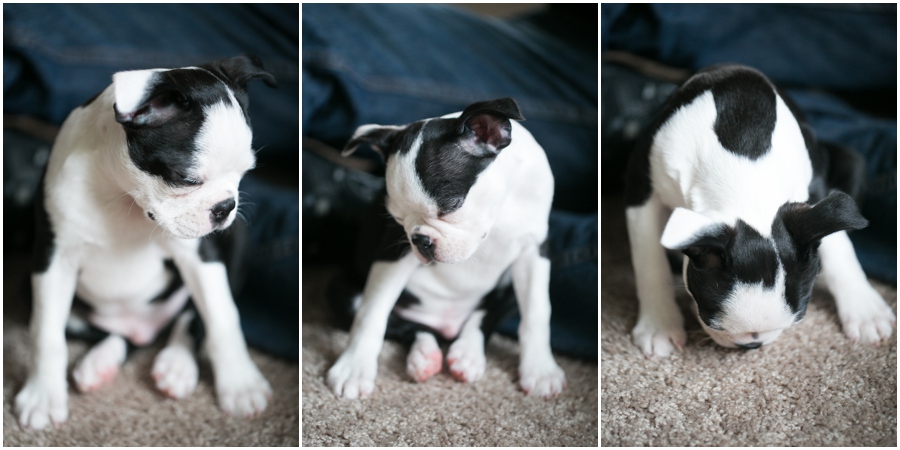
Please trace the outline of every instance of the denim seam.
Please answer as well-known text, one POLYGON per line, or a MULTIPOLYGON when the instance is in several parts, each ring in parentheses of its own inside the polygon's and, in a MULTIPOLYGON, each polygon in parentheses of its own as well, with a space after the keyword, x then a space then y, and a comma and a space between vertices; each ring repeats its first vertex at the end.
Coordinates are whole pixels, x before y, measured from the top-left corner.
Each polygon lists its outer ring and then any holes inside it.
MULTIPOLYGON (((124 67, 133 66, 146 66, 149 61, 167 66, 175 66, 182 65, 187 60, 193 60, 197 63, 202 63, 224 57, 223 53, 209 54, 196 54, 192 56, 159 51, 151 52, 145 51, 137 52, 133 49, 67 47, 63 49, 59 49, 45 45, 43 41, 29 31, 10 26, 4 33, 4 46, 37 53, 46 58, 63 65, 108 64, 124 67)), ((282 79, 288 76, 292 76, 296 79, 298 74, 295 61, 280 60, 276 61, 271 56, 267 55, 265 61, 267 69, 277 72, 282 79)))
MULTIPOLYGON (((410 94, 420 97, 424 97, 447 103, 458 103, 460 99, 471 98, 484 98, 503 94, 470 91, 460 87, 439 83, 430 83, 426 84, 396 77, 365 77, 353 69, 341 56, 329 52, 312 50, 303 50, 303 64, 307 67, 322 69, 347 75, 366 89, 385 93, 398 94, 410 94)), ((521 104, 527 104, 532 112, 531 116, 537 117, 547 120, 552 120, 577 124, 591 124, 596 126, 598 122, 597 112, 581 108, 572 107, 562 103, 557 103, 520 97, 516 99, 521 104)))
POLYGON ((554 256, 551 259, 551 267, 553 271, 561 270, 579 264, 590 261, 596 261, 598 257, 598 247, 596 242, 595 242, 587 246, 575 248, 554 256))

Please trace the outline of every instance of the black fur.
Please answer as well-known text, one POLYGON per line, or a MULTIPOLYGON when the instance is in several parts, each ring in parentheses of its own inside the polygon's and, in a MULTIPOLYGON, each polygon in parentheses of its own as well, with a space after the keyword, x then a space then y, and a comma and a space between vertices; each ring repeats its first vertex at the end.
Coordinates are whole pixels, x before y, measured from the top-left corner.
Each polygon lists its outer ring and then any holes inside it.
POLYGON ((774 86, 761 74, 750 67, 730 65, 718 65, 702 69, 673 93, 638 140, 626 170, 626 207, 643 205, 652 193, 649 159, 651 146, 657 132, 679 108, 689 104, 705 92, 712 90, 717 110, 717 120, 714 126, 717 135, 724 148, 753 160, 765 154, 770 146, 775 119, 774 86), (748 127, 746 120, 754 125, 748 127), (746 113, 743 108, 750 108, 746 113))
MULTIPOLYGON (((436 119, 426 123, 423 128, 423 143, 420 148, 416 160, 416 170, 426 193, 437 202, 440 215, 449 214, 462 206, 468 193, 480 174, 494 159, 496 153, 487 152, 476 155, 460 145, 453 145, 462 138, 453 132, 457 127, 455 119, 436 119)), ((463 134, 470 134, 474 140, 474 132, 465 130, 463 134)))
POLYGON ((344 148, 344 152, 350 152, 363 143, 368 143, 387 160, 395 155, 407 153, 421 133, 423 143, 418 151, 415 167, 426 193, 436 201, 440 215, 448 214, 462 207, 468 192, 480 174, 512 140, 510 120, 524 120, 514 100, 510 97, 471 104, 455 119, 434 119, 419 121, 402 128, 384 128, 376 129, 350 140, 344 148))
POLYGON ((766 78, 757 72, 747 71, 734 71, 712 87, 713 96, 717 112, 714 130, 722 146, 733 153, 755 160, 766 154, 771 149, 771 142, 776 120, 776 96, 773 88, 766 78))
POLYGON ((205 119, 204 108, 221 102, 228 103, 228 88, 230 88, 242 109, 248 125, 246 83, 253 78, 261 78, 272 87, 275 83, 274 78, 257 65, 247 55, 219 61, 203 66, 206 70, 188 69, 177 69, 155 73, 148 82, 147 93, 139 108, 134 113, 124 114, 115 109, 116 118, 122 125, 126 133, 130 157, 139 169, 161 178, 170 186, 183 187, 197 184, 195 175, 197 149, 194 141, 205 119))
POLYGON ((701 319, 713 329, 717 329, 716 322, 730 293, 738 283, 749 284, 762 284, 767 288, 774 288, 778 265, 778 257, 769 240, 763 237, 753 228, 739 219, 734 227, 723 225, 712 228, 698 236, 693 241, 685 243, 681 251, 691 259, 687 271, 687 286, 696 302, 701 319))

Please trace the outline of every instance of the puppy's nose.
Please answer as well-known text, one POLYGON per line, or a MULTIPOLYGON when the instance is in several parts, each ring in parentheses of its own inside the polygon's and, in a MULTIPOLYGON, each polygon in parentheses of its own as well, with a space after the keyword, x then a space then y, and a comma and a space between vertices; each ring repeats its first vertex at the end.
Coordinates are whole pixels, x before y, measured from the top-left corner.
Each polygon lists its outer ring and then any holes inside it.
POLYGON ((759 342, 750 342, 752 343, 742 344, 735 344, 739 347, 745 349, 756 349, 761 347, 763 343, 759 342))
POLYGON ((214 224, 220 224, 226 220, 231 212, 235 209, 236 203, 232 197, 213 206, 210 211, 211 219, 214 224))
POLYGON ((428 236, 421 234, 414 234, 411 239, 413 243, 417 248, 421 254, 425 257, 430 260, 434 260, 434 247, 432 239, 428 236))

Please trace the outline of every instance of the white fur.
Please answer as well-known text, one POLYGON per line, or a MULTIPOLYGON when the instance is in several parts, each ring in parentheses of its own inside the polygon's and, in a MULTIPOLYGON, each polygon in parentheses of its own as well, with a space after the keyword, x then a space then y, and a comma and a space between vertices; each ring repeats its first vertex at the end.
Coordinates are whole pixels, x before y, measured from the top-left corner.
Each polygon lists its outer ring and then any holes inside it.
MULTIPOLYGON (((208 152, 198 169, 204 178, 202 188, 173 188, 136 168, 129 158, 123 127, 114 120, 113 103, 123 110, 136 109, 147 88, 144 84, 156 70, 116 73, 113 84, 87 106, 74 110, 64 123, 51 154, 45 181, 45 206, 55 235, 54 250, 47 271, 33 275, 34 309, 31 324, 34 360, 23 390, 16 397, 16 413, 23 427, 38 429, 67 420, 65 324, 75 292, 93 307, 98 323, 141 342, 149 337, 134 329, 158 330, 160 317, 173 312, 146 306, 153 296, 164 289, 170 281, 163 268, 163 258, 173 259, 206 325, 206 346, 213 368, 220 406, 228 413, 252 417, 265 409, 271 389, 248 355, 223 264, 202 261, 198 254, 199 237, 212 231, 208 213, 212 205, 226 198, 235 197, 240 176, 253 165, 250 131, 232 94, 228 104, 217 105, 208 110, 207 126, 200 132, 199 143, 208 152), (152 211, 158 221, 150 221, 145 211, 152 211), (202 214, 206 223, 195 218, 202 214)), ((98 356, 119 354, 101 349, 88 355, 104 364, 81 365, 78 373, 85 387, 92 388, 99 373, 116 359, 98 356)), ((179 395, 190 389, 180 388, 179 395)))
MULTIPOLYGON (((651 196, 643 205, 626 208, 626 215, 640 309, 638 320, 632 334, 634 342, 647 357, 665 357, 684 346, 686 339, 681 315, 674 301, 671 276, 663 247, 676 248, 709 227, 719 224, 734 225, 740 218, 765 237, 771 237, 773 220, 780 206, 787 202, 807 201, 812 168, 799 126, 782 99, 776 96, 776 121, 769 152, 755 161, 735 155, 723 148, 714 132, 716 110, 712 92, 707 91, 676 111, 656 133, 650 152, 650 172, 653 189, 651 196)), ((823 274, 836 298, 846 334, 852 338, 876 343, 890 336, 895 315, 867 282, 845 233, 840 232, 823 239, 820 251, 823 274)), ((700 322, 716 343, 728 347, 750 342, 769 343, 794 322, 784 296, 784 270, 780 265, 774 289, 766 289, 759 285, 739 285, 728 301, 724 316, 719 324, 726 332, 715 331, 700 322)))
POLYGON ((435 338, 431 333, 425 332, 417 332, 416 339, 411 348, 407 357, 407 374, 417 382, 424 382, 440 371, 442 367, 443 355, 439 346, 435 338))
MULTIPOLYGON (((415 157, 421 144, 421 135, 404 156, 389 158, 387 170, 388 209, 402 224, 408 234, 419 233, 432 237, 436 247, 435 256, 438 263, 423 265, 424 260, 415 250, 394 262, 377 262, 373 265, 350 334, 350 344, 328 373, 327 382, 337 396, 348 399, 369 395, 374 389, 378 353, 381 348, 388 316, 404 288, 417 297, 421 303, 396 311, 404 318, 430 326, 449 338, 459 336, 463 341, 449 350, 456 364, 448 362, 462 377, 470 382, 483 374, 483 348, 476 348, 474 326, 480 319, 471 315, 484 295, 499 284, 509 269, 519 303, 522 320, 519 332, 522 349, 520 368, 520 386, 531 395, 547 397, 558 395, 565 385, 565 376, 554 360, 549 345, 549 261, 539 255, 538 246, 546 239, 549 213, 553 194, 553 179, 543 150, 524 127, 512 120, 512 141, 480 175, 470 190, 462 207, 453 213, 438 218, 437 207, 424 191, 415 172, 415 157)), ((376 128, 363 125, 353 136, 358 137, 376 128)), ((444 118, 459 117, 457 112, 444 118)))

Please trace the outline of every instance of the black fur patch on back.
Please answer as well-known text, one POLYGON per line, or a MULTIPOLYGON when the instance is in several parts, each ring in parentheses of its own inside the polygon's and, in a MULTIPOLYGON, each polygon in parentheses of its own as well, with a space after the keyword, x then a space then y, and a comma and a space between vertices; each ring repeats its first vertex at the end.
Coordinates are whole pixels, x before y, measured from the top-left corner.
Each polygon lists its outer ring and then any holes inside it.
POLYGON ((776 96, 772 86, 761 74, 750 71, 736 71, 713 86, 712 90, 717 112, 714 130, 723 147, 735 154, 755 160, 766 154, 771 149, 771 141, 776 119, 776 96))
MULTIPOLYGON (((625 191, 626 207, 643 205, 649 198, 653 190, 650 174, 650 150, 658 130, 665 124, 678 109, 690 103, 707 91, 712 90, 717 109, 717 115, 725 114, 725 118, 716 120, 716 132, 724 147, 737 154, 755 158, 761 156, 768 147, 760 153, 758 142, 766 142, 765 133, 753 130, 739 131, 742 126, 741 118, 746 114, 741 112, 743 95, 738 90, 745 88, 751 89, 753 93, 748 95, 759 96, 764 83, 774 100, 774 87, 758 72, 748 67, 728 65, 717 65, 701 70, 672 94, 639 138, 631 155, 626 173, 626 186, 625 191), (738 112, 726 112, 734 108, 738 108, 738 112)), ((754 111, 765 109, 768 101, 764 99, 756 101, 752 107, 754 111)), ((771 114, 772 129, 774 127, 774 103, 772 103, 771 114)), ((765 117, 757 120, 761 123, 768 123, 771 118, 765 117)), ((746 128, 757 128, 752 125, 742 125, 746 128)), ((769 145, 772 131, 768 131, 769 145)))

